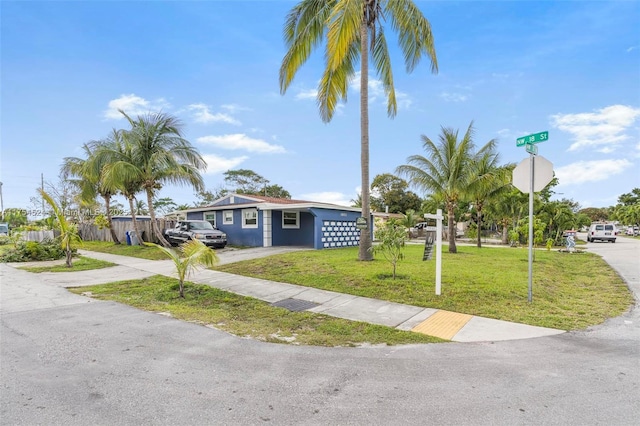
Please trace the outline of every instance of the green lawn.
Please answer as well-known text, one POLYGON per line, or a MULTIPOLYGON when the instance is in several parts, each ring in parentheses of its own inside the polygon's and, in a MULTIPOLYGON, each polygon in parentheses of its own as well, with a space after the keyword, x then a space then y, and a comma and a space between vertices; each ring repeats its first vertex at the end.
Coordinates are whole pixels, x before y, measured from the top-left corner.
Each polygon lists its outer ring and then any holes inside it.
POLYGON ((156 247, 148 246, 137 246, 123 244, 117 245, 111 242, 95 241, 83 241, 81 245, 77 248, 92 251, 113 254, 133 257, 151 260, 164 260, 168 259, 167 255, 156 247))
POLYGON ((442 296, 434 295, 435 260, 422 262, 423 245, 409 245, 405 251, 406 259, 399 263, 397 280, 391 280, 391 265, 381 258, 370 262, 357 262, 357 248, 347 249, 296 252, 220 266, 216 270, 237 274, 419 306, 441 309, 539 326, 570 330, 582 329, 623 313, 632 305, 633 297, 622 279, 598 256, 588 253, 572 254, 541 250, 535 251, 533 294, 533 304, 527 301, 528 274, 527 249, 459 246, 457 254, 448 254, 446 246, 443 251, 442 296))
POLYGON ((64 264, 52 266, 24 267, 19 268, 33 273, 50 272, 70 272, 100 269, 115 266, 117 265, 110 262, 79 256, 79 258, 74 258, 71 269, 64 264))
POLYGON ((167 277, 154 276, 146 279, 125 281, 96 286, 68 289, 77 294, 87 294, 98 299, 115 301, 153 312, 167 312, 177 318, 211 326, 241 336, 245 336, 269 342, 324 346, 355 346, 365 344, 386 344, 391 345, 402 344, 443 342, 443 340, 422 334, 398 330, 388 327, 340 319, 324 315, 305 312, 291 312, 285 309, 273 307, 267 303, 252 298, 240 296, 207 286, 186 283, 184 300, 178 296, 178 281, 167 277))

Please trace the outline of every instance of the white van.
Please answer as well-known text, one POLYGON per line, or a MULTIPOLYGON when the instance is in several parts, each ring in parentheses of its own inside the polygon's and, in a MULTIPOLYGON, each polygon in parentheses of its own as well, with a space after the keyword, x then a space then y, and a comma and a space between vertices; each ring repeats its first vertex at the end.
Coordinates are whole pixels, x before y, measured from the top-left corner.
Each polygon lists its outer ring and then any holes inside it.
POLYGON ((590 226, 587 236, 587 242, 594 242, 597 240, 615 243, 616 241, 616 226, 612 223, 595 223, 590 226))

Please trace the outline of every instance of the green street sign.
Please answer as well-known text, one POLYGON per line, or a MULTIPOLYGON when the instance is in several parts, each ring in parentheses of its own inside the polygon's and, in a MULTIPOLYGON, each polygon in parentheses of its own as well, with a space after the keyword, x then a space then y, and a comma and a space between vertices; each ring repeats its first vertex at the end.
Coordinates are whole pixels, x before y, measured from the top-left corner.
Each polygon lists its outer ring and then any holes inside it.
POLYGON ((523 146, 527 144, 533 144, 546 141, 548 140, 548 131, 543 131, 545 132, 541 132, 525 136, 517 139, 516 144, 517 148, 523 146))
POLYGON ((538 154, 538 150, 536 145, 528 143, 527 143, 525 148, 527 152, 531 154, 536 155, 538 154))

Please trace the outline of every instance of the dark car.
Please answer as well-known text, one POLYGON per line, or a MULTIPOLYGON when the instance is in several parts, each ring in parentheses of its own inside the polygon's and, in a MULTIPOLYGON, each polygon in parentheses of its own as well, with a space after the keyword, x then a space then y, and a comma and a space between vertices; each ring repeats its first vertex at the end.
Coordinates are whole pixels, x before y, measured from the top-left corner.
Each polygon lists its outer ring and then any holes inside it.
POLYGON ((203 220, 183 220, 178 222, 174 228, 166 230, 165 235, 166 239, 173 245, 178 245, 190 240, 196 239, 208 246, 218 248, 224 248, 227 243, 227 235, 223 232, 213 227, 210 222, 203 220))

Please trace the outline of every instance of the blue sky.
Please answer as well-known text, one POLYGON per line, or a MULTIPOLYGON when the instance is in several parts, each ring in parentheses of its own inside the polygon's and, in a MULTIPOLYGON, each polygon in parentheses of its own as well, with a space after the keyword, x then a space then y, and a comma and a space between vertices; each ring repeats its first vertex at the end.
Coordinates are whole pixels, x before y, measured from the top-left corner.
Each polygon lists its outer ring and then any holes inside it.
MULTIPOLYGON (((202 153, 210 166, 204 176, 208 190, 222 186, 226 169, 249 168, 291 192, 293 198, 349 204, 360 188, 359 129, 359 92, 356 84, 330 124, 321 121, 313 95, 323 68, 321 48, 310 58, 284 96, 279 93, 278 72, 285 48, 281 33, 285 17, 295 1, 127 2, 1 1, 1 171, 4 207, 29 208, 29 197, 35 196, 42 172, 47 181, 56 181, 64 156, 79 156, 82 143, 105 137, 112 128, 127 127, 116 111, 119 107, 133 115, 161 109, 184 120, 186 136, 202 153)), ((370 85, 371 178, 380 173, 391 173, 411 155, 422 154, 421 134, 436 140, 442 127, 458 128, 462 134, 473 119, 477 146, 497 137, 502 162, 518 162, 528 156, 523 148, 517 148, 515 138, 548 129, 549 141, 539 144, 539 153, 552 162, 560 184, 555 191, 585 207, 614 205, 618 196, 640 184, 640 1, 416 1, 432 25, 440 72, 434 75, 425 59, 411 75, 406 73, 391 30, 387 31, 400 107, 396 119, 387 118, 385 102, 373 73, 370 85)), ((159 193, 181 203, 193 203, 196 199, 191 188, 166 187, 159 193)))

